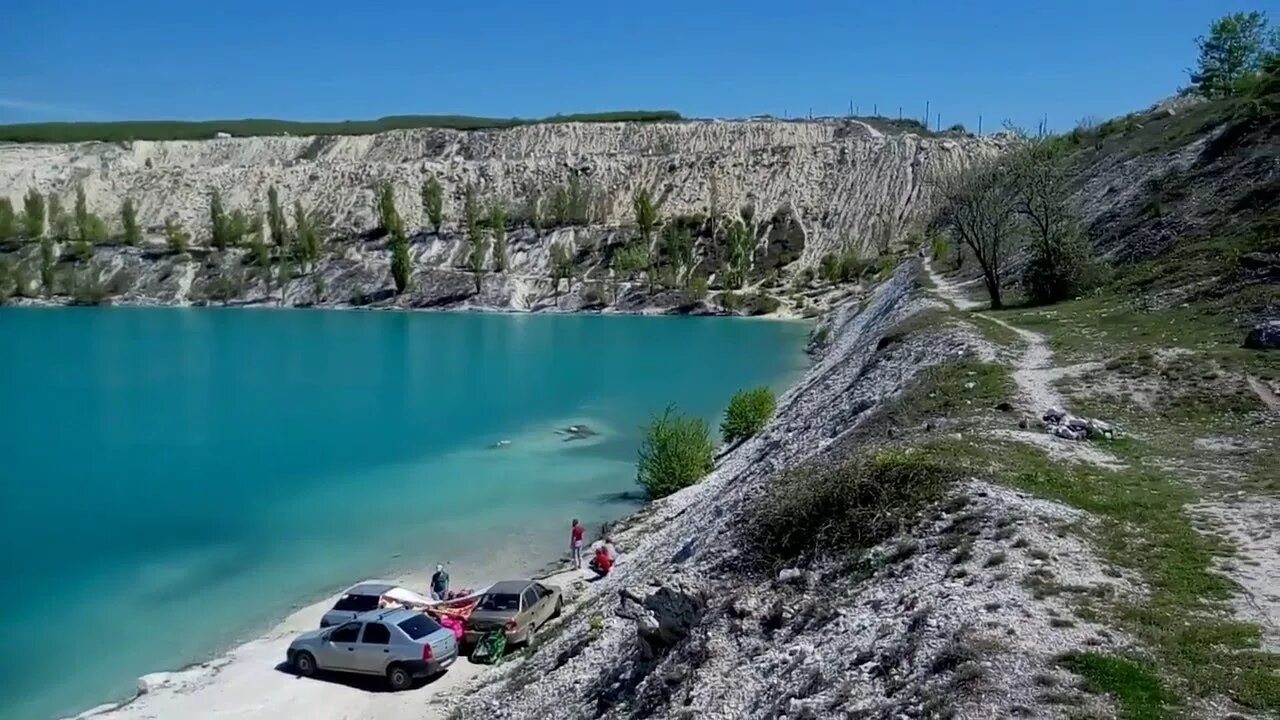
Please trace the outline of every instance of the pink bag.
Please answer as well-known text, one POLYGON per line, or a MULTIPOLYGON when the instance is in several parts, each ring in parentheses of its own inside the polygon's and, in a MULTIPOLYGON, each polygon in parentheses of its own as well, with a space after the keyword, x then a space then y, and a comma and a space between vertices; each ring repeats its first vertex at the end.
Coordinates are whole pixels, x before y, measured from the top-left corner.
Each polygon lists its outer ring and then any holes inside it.
POLYGON ((439 619, 439 624, 443 627, 451 630, 457 640, 461 640, 464 634, 464 626, 461 620, 453 616, 445 615, 439 619))

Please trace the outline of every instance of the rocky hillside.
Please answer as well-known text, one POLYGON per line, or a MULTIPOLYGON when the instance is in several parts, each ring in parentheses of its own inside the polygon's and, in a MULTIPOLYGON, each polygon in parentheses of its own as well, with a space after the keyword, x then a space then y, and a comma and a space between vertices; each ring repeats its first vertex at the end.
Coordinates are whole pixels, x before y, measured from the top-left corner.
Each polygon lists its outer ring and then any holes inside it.
MULTIPOLYGON (((328 242, 308 288, 287 282, 284 303, 450 305, 472 294, 469 304, 520 309, 564 305, 548 279, 551 244, 566 243, 575 253, 575 274, 590 279, 606 276, 614 250, 634 237, 632 196, 641 187, 653 192, 665 221, 683 223, 695 236, 698 274, 715 280, 724 253, 707 218, 712 212, 737 217, 742 207, 752 207, 755 250, 749 285, 816 267, 823 256, 851 250, 867 258, 894 246, 929 208, 931 179, 1001 150, 1000 139, 922 136, 863 121, 767 122, 710 122, 548 124, 493 131, 407 130, 365 136, 224 138, 216 140, 0 146, 0 193, 18 207, 29 188, 60 196, 70 208, 77 188, 83 188, 89 210, 117 225, 122 200, 132 198, 153 247, 97 250, 95 262, 70 267, 107 286, 122 268, 130 272, 113 284, 129 288, 122 301, 184 304, 213 298, 258 303, 280 294, 249 271, 249 258, 233 249, 210 258, 201 249, 209 241, 209 193, 218 191, 228 211, 264 212, 269 188, 275 185, 287 207, 297 200, 326 217, 328 242), (464 191, 471 185, 482 203, 506 205, 512 245, 510 267, 477 294, 459 274, 468 251, 461 221, 464 191), (416 277, 407 297, 391 299, 388 248, 374 236, 374 187, 385 180, 394 184, 397 205, 408 227, 416 277), (440 232, 429 232, 419 193, 427 178, 438 178, 444 189, 445 223, 440 232), (193 260, 166 255, 161 233, 166 220, 178 220, 192 233, 193 260), (555 220, 549 206, 556 192, 573 193, 577 206, 571 216, 555 220), (543 232, 534 232, 528 220, 531 198, 542 198, 543 232)), ((617 304, 612 289, 568 305, 617 304)), ((33 249, 13 259, 31 261, 33 249)))

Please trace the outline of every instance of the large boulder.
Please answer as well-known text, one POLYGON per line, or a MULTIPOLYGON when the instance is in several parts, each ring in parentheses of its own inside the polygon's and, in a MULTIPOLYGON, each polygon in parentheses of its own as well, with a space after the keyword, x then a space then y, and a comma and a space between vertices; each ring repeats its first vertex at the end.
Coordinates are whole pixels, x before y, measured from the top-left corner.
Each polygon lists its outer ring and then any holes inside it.
POLYGON ((1280 349, 1280 319, 1271 319, 1260 322, 1249 332, 1243 344, 1245 348, 1260 350, 1271 350, 1280 349))
POLYGON ((648 594, 629 589, 620 590, 621 602, 615 614, 636 621, 638 638, 643 654, 648 658, 655 657, 684 639, 700 621, 707 605, 707 598, 704 588, 690 580, 676 579, 662 584, 648 594))

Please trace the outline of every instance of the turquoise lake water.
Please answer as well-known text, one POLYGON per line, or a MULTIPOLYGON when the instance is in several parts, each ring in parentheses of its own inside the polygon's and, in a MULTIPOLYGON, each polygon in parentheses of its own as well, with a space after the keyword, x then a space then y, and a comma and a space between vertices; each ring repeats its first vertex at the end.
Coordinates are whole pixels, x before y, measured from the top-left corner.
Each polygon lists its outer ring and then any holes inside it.
POLYGON ((728 319, 227 310, 221 309, 0 309, 0 544, 7 601, 0 617, 0 719, 43 720, 130 695, 137 676, 198 661, 270 627, 300 602, 311 601, 352 581, 450 561, 455 568, 537 566, 561 553, 568 518, 578 516, 593 528, 636 507, 618 494, 635 491, 634 462, 641 423, 670 402, 713 421, 737 388, 761 384, 782 388, 803 372, 805 325, 728 319), (582 422, 602 433, 591 440, 567 442, 555 430, 582 422))

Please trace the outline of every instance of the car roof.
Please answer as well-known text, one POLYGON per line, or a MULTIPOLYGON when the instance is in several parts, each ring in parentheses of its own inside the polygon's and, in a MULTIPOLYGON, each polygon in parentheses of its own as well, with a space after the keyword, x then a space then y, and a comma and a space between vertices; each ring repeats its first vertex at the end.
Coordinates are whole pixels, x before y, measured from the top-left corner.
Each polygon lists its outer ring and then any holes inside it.
POLYGON ((353 618, 353 622, 383 622, 392 624, 396 624, 410 618, 422 614, 417 611, 405 608, 392 608, 368 611, 360 614, 353 618))
POLYGON ((365 581, 352 586, 343 592, 344 595, 371 595, 380 596, 392 589, 398 587, 396 584, 383 581, 365 581))
POLYGON ((530 580, 506 580, 493 584, 486 592, 486 594, 520 594, 534 582, 530 580))

